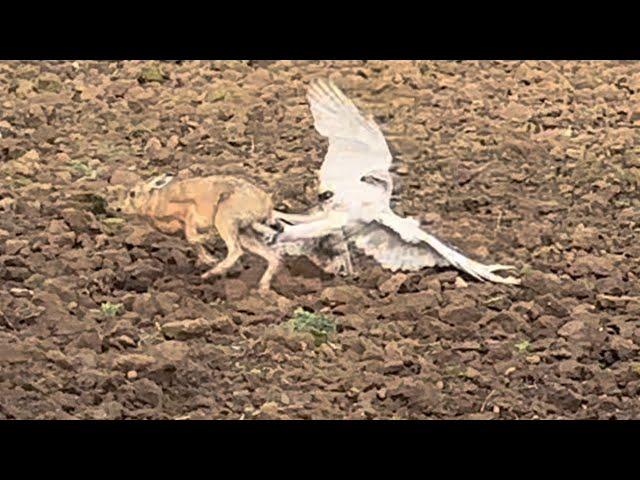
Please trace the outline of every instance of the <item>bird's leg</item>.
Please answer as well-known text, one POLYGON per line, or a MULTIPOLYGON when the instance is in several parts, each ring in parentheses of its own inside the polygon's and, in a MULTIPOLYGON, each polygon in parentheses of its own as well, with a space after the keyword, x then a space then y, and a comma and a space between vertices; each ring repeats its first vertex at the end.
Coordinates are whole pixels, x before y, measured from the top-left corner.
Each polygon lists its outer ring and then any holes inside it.
POLYGON ((353 268, 348 243, 342 230, 339 231, 328 236, 326 240, 326 245, 329 250, 331 250, 336 257, 323 269, 329 273, 344 275, 353 275, 353 268))
POLYGON ((251 228, 262 237, 263 241, 267 244, 272 244, 276 240, 277 236, 283 229, 278 230, 276 229, 258 222, 251 223, 251 228))
POLYGON ((305 214, 293 214, 281 212, 274 210, 273 217, 277 220, 281 220, 287 223, 292 224, 307 223, 313 221, 319 220, 327 217, 327 212, 320 210, 321 211, 305 214))
POLYGON ((354 272, 348 242, 344 240, 339 244, 340 252, 341 250, 340 257, 344 261, 345 271, 345 275, 353 275, 354 272))
POLYGON ((353 268, 350 254, 347 243, 343 242, 336 245, 338 249, 338 256, 329 264, 325 270, 330 273, 339 274, 343 276, 348 275, 353 275, 353 268))
POLYGON ((278 236, 278 241, 283 242, 294 241, 304 239, 318 238, 341 230, 346 223, 348 218, 346 213, 340 212, 326 212, 326 218, 319 220, 313 221, 290 226, 285 228, 282 234, 278 236))

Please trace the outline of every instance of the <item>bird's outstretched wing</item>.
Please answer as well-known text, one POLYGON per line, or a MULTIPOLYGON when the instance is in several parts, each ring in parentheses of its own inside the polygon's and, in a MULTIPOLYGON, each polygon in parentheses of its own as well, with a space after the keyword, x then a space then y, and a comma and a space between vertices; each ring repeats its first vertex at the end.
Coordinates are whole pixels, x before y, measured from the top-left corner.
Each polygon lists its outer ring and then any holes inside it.
POLYGON ((392 157, 383 135, 372 116, 364 117, 350 99, 329 80, 316 80, 309 85, 308 97, 316 131, 329 139, 329 148, 319 173, 321 185, 331 190, 346 182, 358 182, 361 177, 374 170, 387 171, 391 165, 392 157))
POLYGON ((486 265, 469 258, 448 246, 433 236, 423 231, 414 219, 400 217, 392 213, 381 215, 377 222, 380 226, 373 227, 371 232, 358 235, 355 241, 358 247, 381 262, 384 267, 394 270, 403 269, 411 270, 438 265, 442 266, 451 265, 482 281, 514 285, 520 285, 520 280, 512 276, 504 277, 495 274, 496 271, 513 269, 514 267, 498 264, 486 265))

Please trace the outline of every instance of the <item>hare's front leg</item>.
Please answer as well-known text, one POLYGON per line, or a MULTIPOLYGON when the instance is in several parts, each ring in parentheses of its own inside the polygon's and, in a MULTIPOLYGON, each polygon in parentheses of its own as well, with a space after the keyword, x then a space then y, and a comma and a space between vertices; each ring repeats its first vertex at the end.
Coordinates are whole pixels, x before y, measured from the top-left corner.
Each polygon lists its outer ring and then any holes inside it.
POLYGON ((205 264, 210 265, 216 262, 215 258, 209 254, 203 245, 209 237, 207 235, 199 234, 197 229, 195 207, 193 207, 187 214, 185 218, 184 227, 185 238, 189 243, 197 245, 198 259, 201 262, 205 264))
POLYGON ((227 256, 213 268, 203 274, 201 277, 205 279, 215 275, 221 275, 228 271, 233 266, 243 253, 239 238, 238 226, 233 215, 234 211, 227 211, 231 209, 222 203, 219 208, 215 218, 215 226, 220 236, 227 246, 227 256))

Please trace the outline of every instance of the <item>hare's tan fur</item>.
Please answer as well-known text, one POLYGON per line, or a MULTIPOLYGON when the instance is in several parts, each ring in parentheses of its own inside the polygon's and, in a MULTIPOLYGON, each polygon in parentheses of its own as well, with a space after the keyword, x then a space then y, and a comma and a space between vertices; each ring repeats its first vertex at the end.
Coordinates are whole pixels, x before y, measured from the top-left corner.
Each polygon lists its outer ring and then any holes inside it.
POLYGON ((124 213, 137 214, 145 217, 162 233, 173 234, 183 231, 187 242, 197 245, 199 259, 207 265, 216 262, 202 244, 212 235, 214 227, 228 248, 227 257, 202 275, 203 278, 222 274, 229 270, 246 250, 266 259, 268 266, 259 283, 260 290, 269 290, 272 278, 280 265, 280 257, 276 251, 266 245, 262 237, 277 233, 268 226, 276 226, 271 197, 264 191, 246 180, 230 176, 211 176, 179 180, 166 174, 138 184, 128 192, 120 207, 124 213))

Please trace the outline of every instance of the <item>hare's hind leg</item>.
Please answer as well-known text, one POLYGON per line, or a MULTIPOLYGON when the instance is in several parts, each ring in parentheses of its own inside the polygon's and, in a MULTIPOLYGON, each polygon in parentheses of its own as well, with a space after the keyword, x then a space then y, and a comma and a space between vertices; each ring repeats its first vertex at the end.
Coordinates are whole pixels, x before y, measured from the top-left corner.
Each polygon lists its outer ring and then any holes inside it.
POLYGON ((206 249, 203 244, 199 243, 197 246, 198 258, 199 261, 206 265, 211 265, 215 263, 216 259, 211 255, 209 253, 206 249))
POLYGON ((221 275, 228 271, 236 262, 243 253, 239 238, 239 230, 237 222, 234 216, 234 212, 230 210, 229 206, 223 202, 219 207, 214 220, 214 224, 220 236, 227 246, 227 256, 213 268, 203 274, 202 278, 206 279, 214 275, 221 275))
POLYGON ((261 291, 270 290, 271 286, 271 280, 278 269, 281 261, 279 256, 276 252, 265 245, 257 239, 248 235, 241 235, 240 240, 242 245, 246 250, 263 258, 267 261, 267 268, 259 282, 259 287, 261 291))

